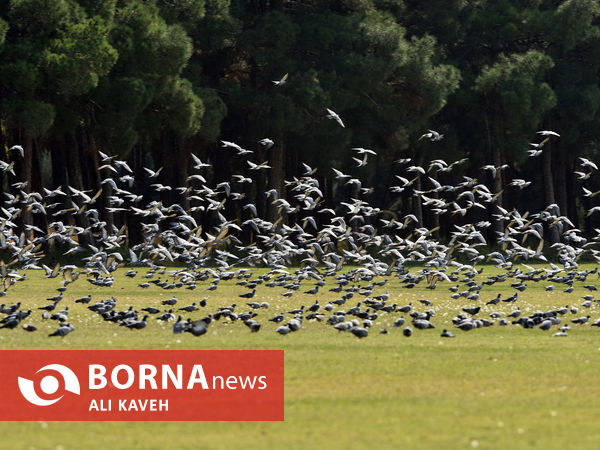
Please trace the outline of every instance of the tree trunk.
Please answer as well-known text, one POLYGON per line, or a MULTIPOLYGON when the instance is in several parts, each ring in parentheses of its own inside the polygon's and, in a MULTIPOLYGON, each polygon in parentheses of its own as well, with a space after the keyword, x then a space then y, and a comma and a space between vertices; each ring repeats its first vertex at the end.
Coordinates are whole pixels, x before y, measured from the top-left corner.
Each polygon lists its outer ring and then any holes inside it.
MULTIPOLYGON (((425 226, 423 222, 423 214, 421 196, 414 196, 414 213, 417 219, 419 226, 425 226)), ((422 187, 421 175, 417 171, 417 178, 415 182, 415 189, 421 191, 422 187)))
MULTIPOLYGON (((487 109, 484 113, 484 121, 486 129, 487 141, 487 148, 488 154, 491 154, 492 160, 492 164, 496 167, 500 167, 502 164, 502 152, 500 146, 502 131, 498 124, 498 119, 495 123, 495 126, 490 124, 487 109), (492 133, 492 126, 494 127, 494 131, 492 133)), ((493 182, 493 189, 494 195, 497 195, 495 203, 497 207, 490 211, 490 220, 493 225, 494 234, 494 239, 497 239, 498 235, 504 235, 504 220, 492 217, 491 215, 494 210, 498 214, 502 214, 499 208, 503 207, 502 183, 503 179, 502 171, 498 169, 496 172, 493 182)), ((499 113, 492 116, 498 117, 499 113)))
MULTIPOLYGON (((174 169, 175 173, 174 175, 175 183, 172 187, 179 186, 184 187, 189 187, 189 183, 187 179, 189 175, 189 152, 184 138, 179 138, 178 147, 176 155, 177 163, 174 169)), ((190 206, 189 196, 189 192, 184 192, 181 196, 180 204, 185 211, 188 211, 190 206)))
MULTIPOLYGON (((67 164, 67 168, 69 176, 70 185, 77 190, 84 190, 82 171, 82 166, 77 139, 73 134, 69 134, 66 142, 67 164)), ((89 221, 86 215, 82 212, 77 214, 69 215, 70 223, 75 224, 84 228, 89 227, 89 221)), ((79 206, 83 206, 81 198, 74 202, 79 206)), ((80 242, 80 245, 85 245, 88 243, 84 235, 82 235, 84 242, 80 242)), ((90 208, 89 204, 86 208, 90 208)))
MULTIPOLYGON (((44 184, 42 178, 41 159, 40 155, 41 151, 41 145, 37 140, 32 147, 33 150, 32 173, 39 174, 35 177, 32 177, 31 186, 32 191, 42 193, 44 184)), ((37 213, 34 218, 34 224, 39 228, 43 230, 47 229, 48 223, 48 216, 41 213, 37 213)))
MULTIPOLYGON (((542 169, 543 175, 544 196, 546 204, 545 206, 548 206, 552 204, 556 204, 552 170, 552 153, 549 145, 543 153, 543 165, 542 169)), ((549 235, 551 244, 559 241, 558 231, 556 227, 551 227, 549 235)))
MULTIPOLYGON (((437 229, 434 233, 434 237, 439 240, 440 232, 440 215, 436 213, 432 212, 431 214, 432 224, 432 229, 437 229)), ((439 194, 437 191, 432 193, 432 198, 436 199, 437 201, 439 198, 439 194)), ((431 174, 431 178, 435 179, 437 182, 437 174, 431 174)))
MULTIPOLYGON (((58 142, 54 141, 51 151, 52 171, 52 180, 54 189, 61 187, 64 192, 68 194, 68 189, 67 187, 69 183, 66 167, 67 166, 65 154, 65 148, 66 144, 64 139, 60 139, 58 142)), ((58 198, 62 200, 62 197, 58 198)))
MULTIPOLYGON (((25 132, 23 142, 24 156, 22 159, 21 171, 17 172, 19 175, 19 181, 28 182, 23 190, 27 193, 31 193, 32 183, 33 151, 34 153, 33 144, 33 140, 29 133, 25 132)), ((28 208, 24 208, 22 216, 22 221, 23 225, 33 225, 33 219, 31 211, 28 208)), ((28 238, 33 237, 28 235, 28 238)))
MULTIPOLYGON (((54 209, 58 211, 70 203, 66 202, 70 197, 70 192, 67 187, 69 184, 65 151, 66 144, 63 136, 57 141, 53 141, 51 151, 52 179, 52 188, 56 189, 60 187, 62 191, 66 193, 68 197, 58 196, 53 199, 57 202, 61 202, 61 206, 54 209)), ((54 238, 51 238, 48 242, 48 251, 50 254, 54 253, 56 242, 54 238)), ((48 218, 51 223, 60 218, 52 216, 48 218)))
MULTIPOLYGON (((558 160, 558 167, 556 173, 557 202, 562 214, 569 216, 569 211, 567 189, 567 170, 568 162, 565 153, 559 149, 558 150, 555 161, 558 160)), ((575 224, 577 217, 569 217, 575 224)))
MULTIPOLYGON (((137 144, 132 151, 132 168, 134 179, 134 183, 130 190, 134 195, 143 195, 143 182, 145 170, 143 170, 143 155, 140 144, 137 144)), ((139 216, 135 214, 128 214, 128 244, 130 247, 141 242, 142 240, 142 233, 141 222, 139 216)), ((139 208, 144 204, 143 200, 139 203, 132 202, 128 205, 139 208)))
MULTIPOLYGON (((279 198, 285 198, 284 186, 285 172, 284 147, 281 139, 278 139, 278 142, 269 150, 270 152, 269 164, 271 167, 268 182, 268 189, 276 189, 279 198)), ((279 216, 278 212, 279 208, 271 203, 267 204, 267 220, 273 223, 279 216)), ((281 215, 285 219, 285 213, 282 209, 281 215)))
MULTIPOLYGON (((503 177, 502 170, 497 169, 494 179, 494 195, 497 195, 496 202, 497 207, 496 209, 498 214, 502 214, 499 209, 503 207, 503 197, 502 193, 503 185, 503 177)), ((495 167, 499 168, 502 164, 502 153, 498 144, 493 146, 493 163, 495 167)), ((504 234, 504 221, 501 219, 493 220, 494 229, 497 233, 504 234)))
POLYGON ((263 174, 263 170, 258 171, 248 171, 247 176, 253 179, 253 196, 255 199, 255 204, 259 217, 263 218, 266 216, 267 208, 271 206, 271 202, 275 201, 272 196, 267 199, 264 188, 265 184, 265 178, 263 174))
MULTIPOLYGON (((98 211, 98 220, 102 220, 101 213, 104 208, 98 207, 104 203, 104 187, 101 183, 102 179, 99 169, 99 157, 98 150, 99 150, 96 138, 92 132, 86 136, 88 137, 86 145, 87 149, 87 155, 89 163, 88 171, 89 177, 87 181, 92 191, 91 195, 95 195, 101 187, 103 191, 100 197, 96 201, 97 204, 90 206, 98 211)), ((95 239, 94 235, 90 233, 89 236, 91 244, 92 242, 95 246, 95 239)))

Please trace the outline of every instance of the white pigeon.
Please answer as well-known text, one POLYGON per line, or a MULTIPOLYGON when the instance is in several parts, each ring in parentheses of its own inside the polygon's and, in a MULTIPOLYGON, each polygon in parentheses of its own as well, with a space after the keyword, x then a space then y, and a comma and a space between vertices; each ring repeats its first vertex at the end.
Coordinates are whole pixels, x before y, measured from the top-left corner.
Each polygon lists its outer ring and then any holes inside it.
POLYGON ((284 74, 280 80, 273 80, 272 83, 277 86, 281 86, 285 84, 287 82, 288 74, 287 72, 285 75, 284 74))
POLYGON ((374 151, 370 149, 368 149, 357 147, 359 148, 352 148, 352 150, 357 151, 358 154, 367 154, 376 155, 378 154, 374 151))
POLYGON ((221 140, 222 146, 222 147, 226 147, 233 148, 239 152, 236 154, 240 155, 251 154, 253 153, 253 151, 244 149, 244 148, 233 142, 221 140))
POLYGON ((202 162, 201 159, 192 153, 191 156, 194 161, 194 169, 200 169, 206 167, 211 167, 211 164, 202 162))
POLYGON ((254 163, 250 161, 246 161, 250 168, 250 170, 255 170, 268 169, 272 167, 268 165, 267 166, 268 161, 265 161, 259 164, 254 163))
POLYGON ((363 167, 367 165, 367 155, 366 153, 364 157, 362 160, 358 158, 354 157, 351 158, 357 163, 357 165, 356 167, 363 167))
POLYGON ((598 170, 598 166, 593 162, 585 158, 581 157, 579 157, 581 164, 579 164, 583 167, 589 167, 595 170, 598 170))
POLYGON ((268 138, 265 138, 258 141, 261 145, 263 145, 267 150, 274 146, 274 141, 268 138))
POLYGON ((24 150, 22 146, 20 145, 14 145, 8 150, 11 151, 16 151, 21 155, 19 156, 24 157, 24 150))
POLYGON ((241 146, 233 142, 222 140, 221 141, 222 147, 230 147, 235 149, 239 151, 240 150, 242 150, 241 146))
POLYGON ((542 131, 538 131, 537 134, 540 134, 544 136, 554 136, 559 137, 561 136, 557 133, 553 131, 547 130, 540 130, 542 131))
POLYGON ((336 176, 336 179, 339 179, 350 178, 350 175, 347 175, 338 170, 334 168, 332 168, 336 176))
POLYGON ((424 138, 428 138, 432 141, 438 141, 442 139, 443 138, 443 134, 441 134, 436 131, 432 130, 428 130, 428 133, 423 134, 419 139, 420 140, 424 138))
POLYGON ((330 119, 334 119, 341 127, 345 128, 345 126, 339 115, 332 110, 328 108, 326 108, 328 113, 327 118, 330 119))
POLYGON ((163 167, 161 167, 156 171, 154 171, 148 168, 144 167, 143 168, 148 174, 150 178, 157 178, 159 174, 163 169, 163 167))

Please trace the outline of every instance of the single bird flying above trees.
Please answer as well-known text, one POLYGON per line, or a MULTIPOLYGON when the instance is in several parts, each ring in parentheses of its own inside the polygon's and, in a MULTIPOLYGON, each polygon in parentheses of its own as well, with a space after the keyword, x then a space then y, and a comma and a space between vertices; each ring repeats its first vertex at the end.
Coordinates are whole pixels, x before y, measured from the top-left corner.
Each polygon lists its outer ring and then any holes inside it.
POLYGON ((20 145, 13 145, 9 150, 9 151, 13 151, 18 153, 21 157, 24 157, 24 150, 22 146, 20 145))
POLYGON ((259 141, 258 142, 268 150, 269 149, 274 146, 274 141, 268 138, 264 138, 259 141))
POLYGON ((540 134, 544 136, 550 136, 561 137, 559 136, 561 135, 556 132, 548 130, 540 130, 542 131, 538 131, 537 134, 540 134))
POLYGON ((341 127, 345 128, 345 126, 342 120, 338 114, 332 110, 328 108, 326 108, 326 109, 328 113, 326 117, 329 119, 332 119, 336 121, 341 127))
POLYGON ((428 132, 422 135, 418 140, 422 139, 427 138, 432 141, 438 141, 442 139, 443 138, 443 134, 441 134, 436 131, 432 130, 428 130, 428 132))
POLYGON ((280 86, 284 85, 287 81, 288 77, 289 74, 287 72, 286 74, 282 76, 280 80, 273 80, 272 83, 276 86, 280 86))

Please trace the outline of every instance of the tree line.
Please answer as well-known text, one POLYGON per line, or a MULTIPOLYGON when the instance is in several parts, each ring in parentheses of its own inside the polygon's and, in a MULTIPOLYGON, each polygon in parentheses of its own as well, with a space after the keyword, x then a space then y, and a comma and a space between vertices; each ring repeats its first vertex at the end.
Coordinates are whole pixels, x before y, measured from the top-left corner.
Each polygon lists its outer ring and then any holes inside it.
MULTIPOLYGON (((552 203, 577 226, 591 233, 595 218, 584 213, 595 204, 592 196, 582 196, 582 186, 593 192, 600 189, 598 179, 578 176, 580 157, 597 158, 600 133, 600 89, 597 82, 600 66, 599 0, 503 0, 497 1, 475 0, 334 0, 9 0, 0 4, 0 127, 1 161, 14 162, 24 193, 67 186, 94 193, 103 188, 100 200, 110 207, 111 186, 103 183, 101 152, 128 161, 135 176, 133 189, 151 199, 187 206, 189 190, 152 192, 146 167, 160 171, 161 184, 172 186, 190 186, 191 153, 213 165, 204 172, 208 183, 228 182, 234 173, 249 175, 244 159, 222 147, 219 140, 232 141, 255 152, 254 161, 269 161, 270 170, 252 173, 253 182, 244 192, 260 216, 275 220, 278 212, 265 193, 273 188, 286 197, 285 181, 303 171, 303 162, 316 169, 325 207, 335 208, 342 199, 364 194, 371 204, 396 215, 415 214, 422 224, 448 234, 459 217, 444 218, 426 208, 411 192, 393 193, 398 159, 411 158, 412 164, 423 165, 436 158, 452 161, 469 158, 457 171, 432 175, 448 185, 469 176, 489 185, 504 209, 540 210, 552 203), (356 167, 350 147, 372 148, 377 153, 364 167, 356 167), (531 157, 527 151, 543 141, 537 130, 557 130, 561 138, 545 141, 540 156, 531 157), (361 179, 361 187, 336 182, 332 167, 361 179), (534 181, 526 190, 506 187, 513 177, 534 181), (344 120, 345 128, 326 119, 326 107, 335 110, 344 120), (436 142, 418 138, 430 128, 445 136, 436 142), (17 143, 25 149, 21 159, 7 150, 17 143), (275 142, 271 149, 257 143, 266 136, 275 142), (483 166, 490 165, 499 168, 494 178, 483 166)), ((120 221, 108 208, 99 211, 109 223, 120 221)), ((472 211, 476 218, 487 221, 493 211, 472 211)), ((6 171, 2 174, 4 192, 12 190, 6 171)), ((241 215, 239 206, 227 204, 230 215, 241 215)), ((26 222, 48 220, 29 216, 27 211, 21 219, 26 222)))

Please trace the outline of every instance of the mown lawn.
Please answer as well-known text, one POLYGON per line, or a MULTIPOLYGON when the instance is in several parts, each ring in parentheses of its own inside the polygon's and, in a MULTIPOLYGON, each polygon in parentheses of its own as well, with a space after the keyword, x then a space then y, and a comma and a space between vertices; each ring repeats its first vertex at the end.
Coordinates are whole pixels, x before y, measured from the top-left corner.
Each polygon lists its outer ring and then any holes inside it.
MULTIPOLYGON (((258 310, 262 329, 253 335, 241 322, 220 321, 212 324, 206 336, 172 335, 171 324, 162 324, 151 318, 146 329, 134 331, 103 320, 73 299, 92 293, 93 302, 114 295, 118 300, 118 308, 160 306, 160 300, 177 295, 180 307, 208 296, 208 307, 183 317, 199 318, 221 306, 237 303, 240 312, 249 310, 239 295, 247 290, 230 281, 222 281, 216 291, 207 292, 208 280, 193 291, 137 288, 143 269, 135 279, 128 279, 119 270, 113 288, 98 288, 82 279, 70 285, 59 307, 70 306, 70 320, 76 330, 63 339, 46 337, 57 325, 43 320, 38 310, 25 323, 35 323, 39 331, 0 330, 0 349, 285 349, 285 421, 276 423, 242 422, 11 422, 0 423, 0 448, 52 449, 111 448, 316 448, 598 448, 600 437, 600 330, 589 325, 600 316, 597 304, 588 309, 580 307, 582 295, 589 293, 581 284, 600 284, 595 274, 584 283, 574 282, 574 293, 564 294, 559 284, 553 292, 543 290, 550 282, 530 283, 516 303, 482 306, 499 292, 505 297, 515 292, 509 281, 482 289, 480 301, 450 299, 449 283, 439 283, 437 290, 427 290, 424 283, 408 290, 394 280, 374 293, 391 292, 389 303, 407 304, 412 301, 418 311, 429 309, 416 301, 423 298, 431 300, 436 314, 432 319, 437 329, 419 331, 408 338, 391 325, 402 313, 380 314, 367 338, 360 340, 323 323, 305 321, 301 330, 283 337, 273 332, 277 325, 265 320, 276 314, 303 305, 310 306, 316 297, 323 304, 340 296, 328 290, 333 280, 315 296, 301 293, 313 286, 308 280, 290 300, 281 296, 285 289, 259 286, 254 300, 270 302, 269 310, 258 310), (481 318, 496 310, 505 315, 519 305, 524 314, 568 305, 579 305, 579 313, 564 315, 563 323, 589 313, 592 319, 585 325, 574 325, 566 338, 549 337, 558 330, 523 329, 516 325, 490 327, 464 332, 454 328, 455 339, 440 339, 442 328, 452 329, 451 320, 461 307, 482 305, 481 318), (383 327, 390 333, 378 334, 383 327)), ((49 303, 44 298, 54 295, 61 278, 48 280, 38 271, 27 273, 28 280, 12 287, 0 303, 22 302, 25 309, 49 303)), ((498 271, 487 266, 478 280, 498 271)), ((343 308, 354 306, 363 297, 356 295, 343 308)))

